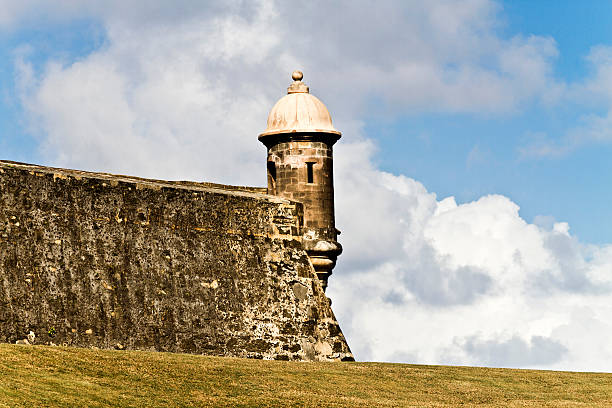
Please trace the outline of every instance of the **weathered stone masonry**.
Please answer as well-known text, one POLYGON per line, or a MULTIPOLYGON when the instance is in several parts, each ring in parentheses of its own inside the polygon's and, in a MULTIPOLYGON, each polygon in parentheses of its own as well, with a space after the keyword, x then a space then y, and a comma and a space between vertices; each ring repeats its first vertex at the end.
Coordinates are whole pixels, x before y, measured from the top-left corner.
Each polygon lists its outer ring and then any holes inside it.
POLYGON ((14 342, 33 330, 37 343, 183 352, 256 358, 318 360, 353 359, 304 248, 302 234, 303 207, 299 203, 260 193, 261 189, 242 188, 200 183, 176 183, 50 168, 0 161, 0 342, 14 342))

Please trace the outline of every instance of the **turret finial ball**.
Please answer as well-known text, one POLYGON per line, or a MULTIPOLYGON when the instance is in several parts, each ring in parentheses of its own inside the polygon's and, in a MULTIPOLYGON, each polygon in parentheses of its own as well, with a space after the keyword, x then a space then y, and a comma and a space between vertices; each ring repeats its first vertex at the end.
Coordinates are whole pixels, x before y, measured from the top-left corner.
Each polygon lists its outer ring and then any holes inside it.
POLYGON ((292 79, 295 81, 301 81, 303 77, 303 73, 301 71, 297 70, 292 73, 292 79))

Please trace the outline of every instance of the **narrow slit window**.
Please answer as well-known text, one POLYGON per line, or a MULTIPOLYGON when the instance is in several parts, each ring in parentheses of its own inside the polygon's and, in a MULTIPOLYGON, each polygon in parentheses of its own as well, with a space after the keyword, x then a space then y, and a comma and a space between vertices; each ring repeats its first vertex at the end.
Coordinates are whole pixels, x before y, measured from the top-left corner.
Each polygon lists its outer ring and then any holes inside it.
POLYGON ((275 162, 273 161, 268 161, 267 163, 268 173, 271 179, 275 182, 276 180, 276 169, 275 162))
POLYGON ((276 166, 274 161, 268 161, 267 163, 268 179, 268 194, 275 195, 276 195, 276 176, 277 178, 276 170, 276 166))
POLYGON ((314 162, 306 162, 307 168, 307 183, 314 183, 313 170, 314 162))

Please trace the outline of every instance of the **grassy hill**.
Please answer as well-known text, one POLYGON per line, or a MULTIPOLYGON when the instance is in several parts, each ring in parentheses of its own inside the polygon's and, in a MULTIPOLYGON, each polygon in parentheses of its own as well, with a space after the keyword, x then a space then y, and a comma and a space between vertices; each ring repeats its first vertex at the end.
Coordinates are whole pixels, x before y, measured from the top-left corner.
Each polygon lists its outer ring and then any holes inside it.
POLYGON ((612 406, 612 374, 583 373, 375 363, 305 363, 249 360, 148 352, 94 350, 58 347, 0 345, 0 407, 178 407, 201 406, 236 407, 392 407, 474 406, 491 407, 522 406, 608 406, 612 406))

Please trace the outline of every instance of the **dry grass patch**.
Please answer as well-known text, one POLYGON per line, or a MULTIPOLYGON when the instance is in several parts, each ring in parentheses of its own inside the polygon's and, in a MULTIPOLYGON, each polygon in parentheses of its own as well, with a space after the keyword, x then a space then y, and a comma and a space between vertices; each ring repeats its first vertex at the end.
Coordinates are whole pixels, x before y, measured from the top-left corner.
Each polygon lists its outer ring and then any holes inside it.
POLYGON ((230 407, 449 407, 462 406, 495 407, 531 406, 536 407, 561 406, 612 407, 612 374, 555 372, 546 371, 372 363, 308 363, 250 360, 163 353, 127 351, 109 351, 56 347, 0 345, 0 407, 189 407, 193 406, 230 407))

